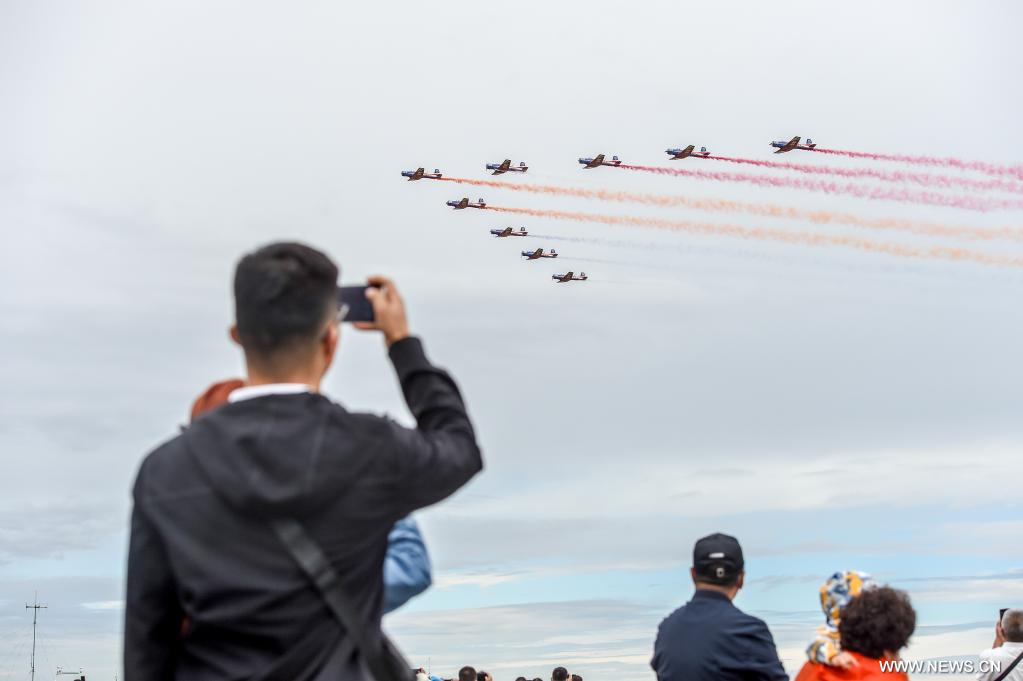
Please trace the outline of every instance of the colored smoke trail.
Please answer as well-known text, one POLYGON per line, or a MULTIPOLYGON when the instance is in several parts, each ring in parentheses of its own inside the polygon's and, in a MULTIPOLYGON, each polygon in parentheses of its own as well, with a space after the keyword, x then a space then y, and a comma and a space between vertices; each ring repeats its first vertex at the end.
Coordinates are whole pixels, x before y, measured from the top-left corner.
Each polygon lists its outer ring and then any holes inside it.
POLYGON ((724 181, 741 182, 764 186, 797 188, 830 194, 844 194, 866 199, 887 200, 960 208, 985 212, 997 209, 1023 209, 1023 200, 1011 200, 984 198, 968 196, 951 196, 930 192, 913 191, 905 189, 876 188, 853 184, 841 184, 821 180, 753 175, 748 174, 622 164, 618 168, 669 175, 724 181))
POLYGON ((720 199, 696 198, 678 195, 661 195, 633 192, 561 187, 557 186, 450 177, 446 177, 441 180, 467 185, 498 188, 531 193, 670 207, 681 207, 705 211, 742 213, 763 217, 784 218, 807 221, 817 224, 843 224, 866 229, 903 231, 921 235, 976 240, 1006 239, 1023 241, 1023 228, 974 228, 956 225, 948 225, 891 218, 866 218, 848 213, 819 210, 808 210, 766 203, 754 203, 720 199))
POLYGON ((870 168, 841 168, 777 161, 719 156, 708 156, 698 158, 787 170, 810 174, 830 175, 853 178, 865 178, 896 183, 910 183, 932 188, 961 188, 978 191, 1000 191, 1012 193, 1023 193, 1023 184, 996 179, 985 180, 965 177, 898 171, 892 171, 870 168))
POLYGON ((918 165, 936 166, 981 172, 985 174, 1012 177, 1023 181, 1023 166, 1007 166, 979 161, 969 161, 951 157, 939 157, 893 154, 884 154, 831 149, 817 147, 811 151, 854 158, 863 158, 882 161, 890 161, 918 165))
POLYGON ((636 226, 699 234, 728 236, 745 239, 754 239, 815 246, 839 246, 874 253, 894 255, 899 257, 937 259, 976 263, 991 266, 1023 268, 1023 257, 1010 257, 957 248, 940 246, 918 247, 888 242, 879 242, 853 237, 789 231, 762 227, 752 228, 737 225, 675 220, 635 216, 617 216, 545 209, 488 206, 489 210, 500 212, 545 218, 597 223, 615 226, 636 226))

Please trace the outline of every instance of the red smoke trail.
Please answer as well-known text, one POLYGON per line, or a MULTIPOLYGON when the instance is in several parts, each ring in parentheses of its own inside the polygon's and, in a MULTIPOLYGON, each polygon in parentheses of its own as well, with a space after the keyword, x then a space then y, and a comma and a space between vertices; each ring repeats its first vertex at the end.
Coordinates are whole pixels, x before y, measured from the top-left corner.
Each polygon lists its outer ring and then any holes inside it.
POLYGON ((1023 257, 1007 257, 970 250, 937 246, 923 248, 887 242, 879 242, 839 235, 827 235, 808 232, 796 232, 767 228, 750 228, 736 225, 662 219, 636 216, 614 216, 555 210, 491 206, 487 206, 490 210, 538 217, 615 225, 641 226, 680 232, 729 236, 746 239, 755 239, 816 246, 839 246, 868 252, 888 254, 901 257, 937 259, 976 263, 991 266, 1023 268, 1023 257))
POLYGON ((1001 191, 1013 193, 1023 193, 1023 184, 996 179, 987 180, 964 177, 897 171, 891 171, 869 168, 839 168, 778 161, 719 156, 708 156, 704 158, 732 163, 774 168, 812 174, 831 175, 854 178, 869 178, 888 182, 911 183, 933 188, 951 188, 960 187, 971 190, 982 191, 1001 191))
POLYGON ((560 187, 556 186, 451 177, 445 177, 440 180, 474 186, 490 187, 532 193, 671 207, 681 207, 707 211, 742 213, 764 217, 774 217, 808 221, 817 224, 844 224, 867 229, 904 231, 922 235, 977 240, 1006 239, 1023 241, 1023 228, 990 228, 940 224, 891 218, 866 218, 847 213, 818 210, 808 210, 767 203, 753 203, 730 200, 604 190, 560 187))
POLYGON ((855 158, 865 158, 875 160, 900 162, 909 164, 935 166, 975 171, 991 175, 1014 177, 1023 181, 1023 166, 1006 166, 979 161, 967 161, 952 157, 939 157, 890 154, 883 154, 821 148, 817 147, 811 151, 855 158))
POLYGON ((929 192, 875 188, 852 184, 840 184, 828 181, 794 178, 753 175, 742 173, 735 173, 621 164, 618 168, 678 176, 725 181, 742 182, 765 186, 798 188, 830 194, 846 194, 861 198, 880 200, 889 200, 961 208, 985 212, 997 209, 1023 209, 1023 200, 1010 200, 983 198, 967 196, 950 196, 929 192))

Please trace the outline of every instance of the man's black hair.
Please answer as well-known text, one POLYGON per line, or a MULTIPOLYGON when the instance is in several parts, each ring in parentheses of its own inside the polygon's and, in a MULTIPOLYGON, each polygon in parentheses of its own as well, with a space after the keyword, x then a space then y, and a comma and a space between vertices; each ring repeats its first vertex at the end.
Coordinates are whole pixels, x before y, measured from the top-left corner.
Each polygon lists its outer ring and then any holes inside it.
POLYGON ((479 672, 478 670, 476 677, 477 681, 486 681, 487 673, 486 671, 480 670, 479 672))
POLYGON ((552 681, 568 681, 570 675, 569 674, 566 668, 559 666, 554 669, 552 673, 552 681))
POLYGON ((906 593, 889 587, 864 589, 843 608, 839 623, 839 630, 842 649, 859 653, 872 659, 881 659, 886 651, 894 653, 906 646, 915 628, 916 614, 906 593))
POLYGON ((278 351, 300 346, 306 342, 314 342, 325 320, 336 309, 338 268, 324 253, 300 243, 281 242, 270 244, 244 256, 237 265, 234 278, 235 316, 240 340, 246 352, 265 358, 273 357, 278 351))
POLYGON ((572 681, 583 681, 583 679, 580 675, 574 674, 572 674, 571 677, 572 681))
POLYGON ((459 670, 458 677, 459 681, 477 681, 477 675, 476 671, 473 667, 469 666, 464 666, 459 670))

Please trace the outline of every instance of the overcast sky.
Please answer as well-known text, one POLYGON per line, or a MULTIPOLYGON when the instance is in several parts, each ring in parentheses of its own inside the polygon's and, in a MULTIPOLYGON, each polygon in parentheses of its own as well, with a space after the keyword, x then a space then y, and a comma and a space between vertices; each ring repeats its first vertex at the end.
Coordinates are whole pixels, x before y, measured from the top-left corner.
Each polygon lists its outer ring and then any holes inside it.
MULTIPOLYGON (((509 158, 531 165, 524 182, 752 201, 974 227, 1023 225, 1020 211, 988 213, 579 167, 575 158, 603 152, 640 164, 668 165, 663 149, 693 143, 721 154, 844 167, 908 168, 802 152, 772 157, 767 142, 799 134, 832 148, 952 156, 1002 163, 1023 162, 1021 7, 1015 2, 533 3, 402 3, 100 2, 85 4, 0 1, 0 353, 0 680, 27 674, 31 621, 23 603, 41 594, 41 677, 62 665, 108 680, 117 673, 129 489, 141 457, 180 426, 193 397, 211 381, 240 373, 240 355, 228 341, 231 271, 239 255, 272 239, 300 239, 322 247, 340 262, 346 283, 379 271, 395 276, 407 297, 413 328, 461 384, 484 446, 487 471, 453 499, 419 514, 437 567, 436 587, 385 622, 412 660, 448 677, 466 662, 492 671, 498 680, 548 675, 557 663, 594 680, 651 679, 647 666, 657 622, 691 595, 687 572, 692 540, 713 530, 734 533, 745 546, 749 579, 737 604, 767 620, 789 669, 795 672, 818 623, 817 587, 834 570, 861 569, 909 591, 921 617, 909 656, 972 655, 988 645, 998 608, 1023 605, 1023 507, 1016 491, 1023 472, 1023 270, 718 237, 449 210, 446 199, 483 196, 491 204, 734 223, 926 246, 943 244, 1023 256, 1019 242, 962 242, 740 215, 701 213, 401 180, 398 171, 423 166, 457 176, 486 179, 482 164, 509 158), (559 261, 523 262, 518 250, 557 247, 559 261), (494 240, 488 229, 525 226, 531 238, 494 240), (551 273, 586 270, 589 282, 557 285, 551 273)), ((324 390, 350 408, 408 417, 378 338, 345 329, 339 359, 324 390)), ((736 172, 743 168, 692 159, 674 165, 736 172)))

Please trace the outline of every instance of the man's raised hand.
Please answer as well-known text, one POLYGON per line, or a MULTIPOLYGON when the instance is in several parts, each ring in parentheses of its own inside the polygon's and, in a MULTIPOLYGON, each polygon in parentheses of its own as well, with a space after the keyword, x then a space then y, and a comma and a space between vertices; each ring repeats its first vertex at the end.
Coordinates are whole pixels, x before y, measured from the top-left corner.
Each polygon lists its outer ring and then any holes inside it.
POLYGON ((385 276, 373 275, 366 280, 370 287, 365 292, 373 307, 375 322, 357 322, 353 325, 362 330, 378 330, 383 333, 385 342, 388 347, 410 335, 404 302, 393 281, 385 276))

